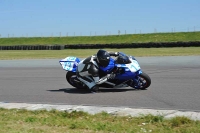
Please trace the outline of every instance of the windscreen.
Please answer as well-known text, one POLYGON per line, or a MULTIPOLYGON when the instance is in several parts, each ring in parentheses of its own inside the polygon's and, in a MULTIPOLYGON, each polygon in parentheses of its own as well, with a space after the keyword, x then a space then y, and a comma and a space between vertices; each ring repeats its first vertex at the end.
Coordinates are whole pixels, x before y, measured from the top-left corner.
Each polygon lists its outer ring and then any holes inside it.
POLYGON ((116 64, 127 64, 131 63, 131 62, 128 56, 122 53, 119 53, 119 56, 116 58, 115 63, 116 64))

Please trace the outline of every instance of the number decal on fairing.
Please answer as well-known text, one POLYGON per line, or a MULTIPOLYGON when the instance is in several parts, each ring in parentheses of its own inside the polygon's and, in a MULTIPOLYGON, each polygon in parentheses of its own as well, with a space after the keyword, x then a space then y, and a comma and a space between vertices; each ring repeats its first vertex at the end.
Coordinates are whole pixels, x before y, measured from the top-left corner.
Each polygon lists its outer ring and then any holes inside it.
POLYGON ((71 57, 67 57, 59 61, 62 66, 64 70, 70 71, 75 70, 77 65, 80 60, 76 57, 69 56, 71 57))
POLYGON ((63 69, 70 71, 73 69, 74 62, 65 62, 65 68, 63 69))
POLYGON ((67 56, 66 61, 75 61, 76 59, 76 57, 68 57, 67 56))

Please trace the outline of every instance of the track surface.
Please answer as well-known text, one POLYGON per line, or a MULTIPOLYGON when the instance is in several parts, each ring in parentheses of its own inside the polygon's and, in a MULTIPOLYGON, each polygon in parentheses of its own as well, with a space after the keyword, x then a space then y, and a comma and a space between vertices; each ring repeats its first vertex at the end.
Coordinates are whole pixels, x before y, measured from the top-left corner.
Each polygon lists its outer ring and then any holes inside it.
POLYGON ((101 88, 101 93, 92 94, 85 91, 81 91, 74 88, 67 83, 65 79, 65 72, 58 63, 59 59, 45 60, 4 60, 0 61, 0 102, 11 102, 34 103, 62 104, 79 105, 123 106, 138 108, 167 109, 172 109, 200 111, 200 56, 171 56, 169 57, 138 57, 137 59, 141 66, 142 70, 146 72, 152 79, 152 85, 146 90, 132 90, 131 88, 113 89, 109 89, 101 88))

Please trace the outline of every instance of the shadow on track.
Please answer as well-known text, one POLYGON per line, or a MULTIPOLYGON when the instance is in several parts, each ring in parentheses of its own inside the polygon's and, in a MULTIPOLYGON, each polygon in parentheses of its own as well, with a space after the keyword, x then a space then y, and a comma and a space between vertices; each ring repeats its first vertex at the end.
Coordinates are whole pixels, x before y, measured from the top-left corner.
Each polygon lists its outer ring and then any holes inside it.
MULTIPOLYGON (((88 90, 72 88, 62 88, 64 89, 52 90, 48 90, 46 91, 55 92, 61 92, 73 94, 90 94, 92 93, 88 90)), ((96 93, 108 93, 113 92, 111 93, 119 92, 134 91, 141 91, 137 89, 109 89, 105 88, 107 89, 99 89, 99 92, 96 93)))
POLYGON ((55 92, 61 92, 75 94, 87 94, 91 92, 88 90, 81 89, 83 90, 79 89, 73 88, 62 88, 64 89, 52 90, 48 90, 46 91, 55 92))

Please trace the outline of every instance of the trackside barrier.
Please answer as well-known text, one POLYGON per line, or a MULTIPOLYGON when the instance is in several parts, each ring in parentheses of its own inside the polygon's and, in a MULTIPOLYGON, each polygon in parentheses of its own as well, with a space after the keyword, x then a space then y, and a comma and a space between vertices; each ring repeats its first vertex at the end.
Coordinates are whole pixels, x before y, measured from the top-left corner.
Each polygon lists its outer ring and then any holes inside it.
POLYGON ((52 45, 54 46, 50 45, 48 46, 42 45, 32 45, 34 46, 30 45, 26 46, 28 45, 18 45, 16 46, 0 46, 0 50, 60 50, 64 49, 64 46, 62 45, 52 45))
POLYGON ((156 48, 173 47, 200 47, 200 41, 196 41, 194 42, 157 42, 139 43, 129 43, 111 44, 77 44, 69 45, 71 44, 65 45, 25 45, 7 46, 0 46, 0 50, 55 50, 72 49, 93 49, 110 48, 156 48))
POLYGON ((129 43, 113 44, 81 44, 69 45, 65 45, 64 49, 92 49, 109 48, 153 48, 170 47, 200 47, 200 42, 159 42, 157 43, 153 42, 150 42, 146 43, 129 43))

